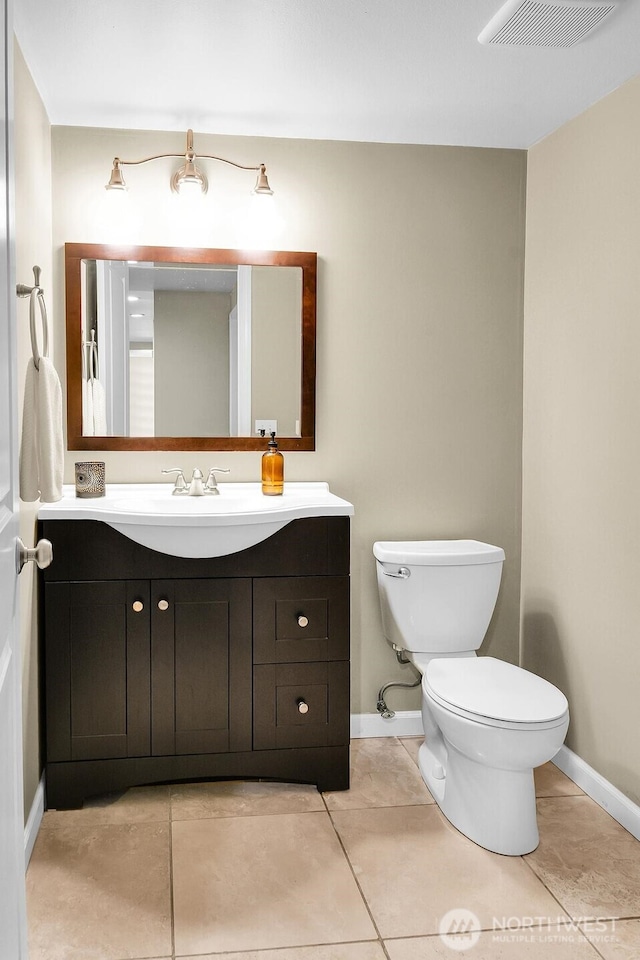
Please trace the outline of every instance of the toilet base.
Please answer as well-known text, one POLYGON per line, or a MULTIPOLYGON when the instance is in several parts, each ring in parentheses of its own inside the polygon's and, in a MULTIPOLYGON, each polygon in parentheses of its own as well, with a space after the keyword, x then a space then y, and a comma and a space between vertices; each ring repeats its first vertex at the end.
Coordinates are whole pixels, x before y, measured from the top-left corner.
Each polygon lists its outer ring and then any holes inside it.
POLYGON ((419 766, 422 777, 443 814, 458 830, 475 843, 495 853, 514 856, 530 853, 538 846, 539 838, 536 815, 536 803, 533 770, 508 770, 486 767, 465 756, 445 740, 447 757, 446 770, 424 741, 419 750, 419 766), (442 773, 445 777, 441 780, 437 775, 442 773))

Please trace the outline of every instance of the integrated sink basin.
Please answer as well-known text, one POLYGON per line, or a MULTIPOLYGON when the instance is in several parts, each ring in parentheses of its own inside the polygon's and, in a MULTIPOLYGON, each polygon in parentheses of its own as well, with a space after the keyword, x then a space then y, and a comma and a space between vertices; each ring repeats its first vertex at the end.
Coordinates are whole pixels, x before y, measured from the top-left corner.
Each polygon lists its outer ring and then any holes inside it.
POLYGON ((173 484, 108 484, 106 496, 94 499, 77 498, 73 484, 64 487, 62 500, 41 505, 38 515, 40 519, 92 519, 104 522, 137 543, 166 554, 190 558, 216 557, 238 552, 265 540, 293 520, 307 517, 350 516, 354 511, 353 505, 331 493, 328 484, 323 482, 286 482, 283 496, 263 496, 260 483, 219 483, 219 496, 172 496, 173 484))

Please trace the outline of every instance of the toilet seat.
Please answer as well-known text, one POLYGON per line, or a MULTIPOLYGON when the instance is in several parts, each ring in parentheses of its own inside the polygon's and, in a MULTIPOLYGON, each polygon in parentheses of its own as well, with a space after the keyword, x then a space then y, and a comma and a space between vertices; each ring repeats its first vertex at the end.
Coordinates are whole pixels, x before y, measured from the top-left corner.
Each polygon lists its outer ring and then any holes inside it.
POLYGON ((429 663, 423 677, 423 692, 450 712, 488 726, 519 729, 552 727, 564 722, 569 707, 564 694, 549 682, 517 666, 491 657, 437 658, 429 663))

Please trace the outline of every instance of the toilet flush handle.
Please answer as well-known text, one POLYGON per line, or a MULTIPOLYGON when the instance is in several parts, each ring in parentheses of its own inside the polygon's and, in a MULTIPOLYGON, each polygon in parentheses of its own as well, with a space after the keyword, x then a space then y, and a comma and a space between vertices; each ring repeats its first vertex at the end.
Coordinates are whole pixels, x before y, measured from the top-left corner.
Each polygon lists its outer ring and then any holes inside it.
POLYGON ((409 568, 402 566, 395 572, 391 571, 383 567, 383 571, 386 576, 405 579, 409 578, 411 576, 411 572, 409 568))

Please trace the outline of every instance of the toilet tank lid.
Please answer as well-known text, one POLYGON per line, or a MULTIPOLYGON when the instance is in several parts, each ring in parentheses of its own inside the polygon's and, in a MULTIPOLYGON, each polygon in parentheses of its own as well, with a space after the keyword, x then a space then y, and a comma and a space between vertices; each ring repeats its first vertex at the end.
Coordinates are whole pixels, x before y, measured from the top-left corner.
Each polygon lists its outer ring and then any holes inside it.
POLYGON ((502 548, 474 540, 417 540, 415 541, 379 541, 374 543, 373 552, 376 559, 382 562, 421 565, 461 565, 503 562, 506 557, 502 548))
POLYGON ((423 681, 427 688, 440 700, 478 716, 505 721, 527 723, 548 722, 562 717, 568 709, 566 697, 559 689, 544 679, 510 663, 490 657, 433 659, 427 666, 423 681))

